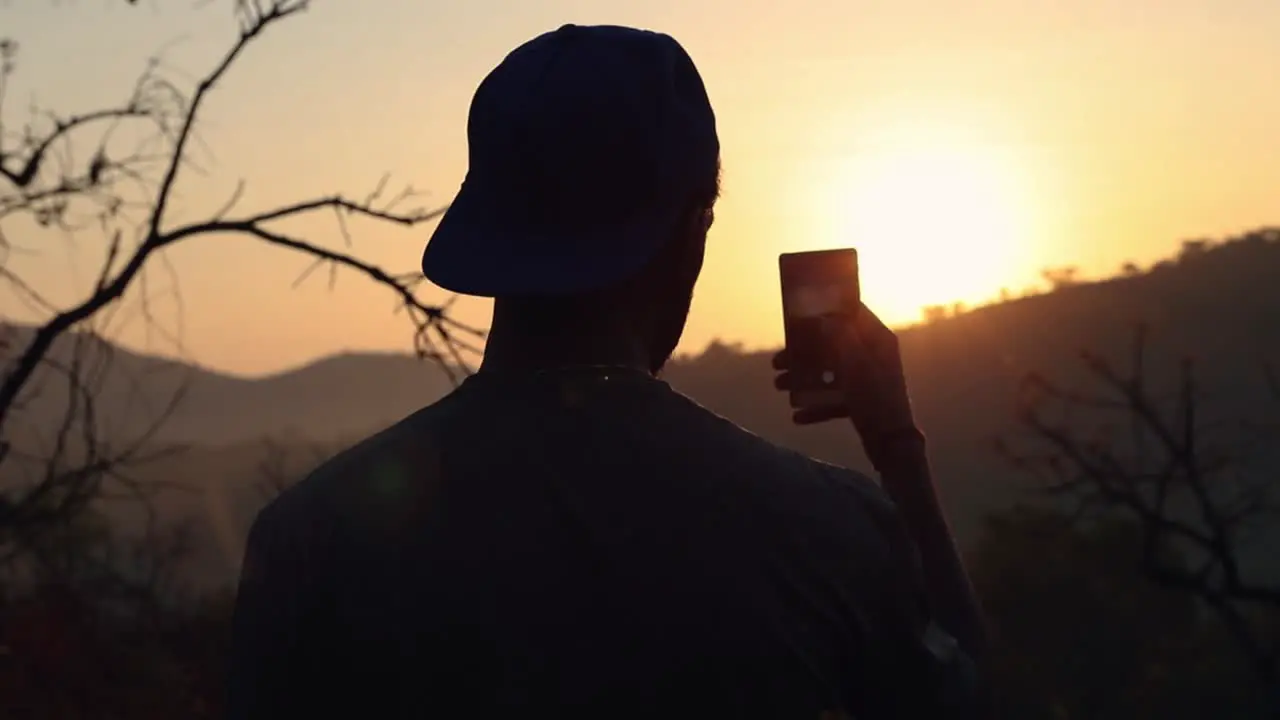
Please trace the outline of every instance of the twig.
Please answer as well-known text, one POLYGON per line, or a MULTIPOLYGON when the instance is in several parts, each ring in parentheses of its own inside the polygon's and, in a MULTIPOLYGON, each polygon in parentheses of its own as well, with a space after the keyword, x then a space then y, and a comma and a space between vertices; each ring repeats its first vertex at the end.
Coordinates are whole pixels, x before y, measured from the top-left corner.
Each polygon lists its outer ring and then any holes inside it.
POLYGON ((1206 457, 1198 408, 1199 394, 1190 360, 1182 361, 1177 403, 1170 420, 1159 409, 1147 385, 1146 328, 1140 326, 1135 333, 1131 375, 1124 377, 1098 356, 1086 353, 1082 358, 1103 396, 1060 389, 1041 376, 1029 376, 1024 382, 1017 419, 1030 437, 1049 450, 1035 455, 1019 454, 1002 442, 996 447, 1021 470, 1046 471, 1054 480, 1046 490, 1079 499, 1081 510, 1087 506, 1094 512, 1121 509, 1137 520, 1143 531, 1142 569, 1157 583, 1197 596, 1215 611, 1241 646, 1261 677, 1270 681, 1277 670, 1276 649, 1266 647, 1250 627, 1239 605, 1248 602, 1280 610, 1280 588, 1246 580, 1241 573, 1236 528, 1268 510, 1269 484, 1240 482, 1234 495, 1227 495, 1230 474, 1235 468, 1225 455, 1206 457), (1073 408, 1085 408, 1094 412, 1118 410, 1128 416, 1135 456, 1125 460, 1104 440, 1082 441, 1068 413, 1073 408), (1203 560, 1197 568, 1167 561, 1171 540, 1181 541, 1183 549, 1196 549, 1203 560), (1178 517, 1170 499, 1174 489, 1183 489, 1193 504, 1198 523, 1178 517), (1053 422, 1044 419, 1044 405, 1055 402, 1063 411, 1063 421, 1053 422), (1153 437, 1160 456, 1153 458, 1145 440, 1153 437))

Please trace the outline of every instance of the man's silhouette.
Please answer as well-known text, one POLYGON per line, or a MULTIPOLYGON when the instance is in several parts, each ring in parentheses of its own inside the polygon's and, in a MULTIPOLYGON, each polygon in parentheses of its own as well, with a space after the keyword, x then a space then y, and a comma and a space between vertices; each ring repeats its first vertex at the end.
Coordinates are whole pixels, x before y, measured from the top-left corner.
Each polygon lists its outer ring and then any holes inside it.
POLYGON ((932 493, 890 333, 869 314, 834 337, 847 356, 849 408, 801 408, 797 422, 852 416, 874 461, 907 490, 903 517, 873 481, 775 446, 701 407, 656 378, 682 335, 719 188, 719 147, 712 108, 692 60, 672 37, 628 28, 565 26, 516 48, 477 88, 468 120, 470 172, 425 250, 422 269, 431 281, 454 292, 496 298, 483 367, 451 394, 336 457, 261 511, 251 531, 237 604, 230 695, 231 717, 499 717, 515 711, 533 717, 916 717, 965 705, 971 665, 951 638, 978 647, 971 599, 932 493))

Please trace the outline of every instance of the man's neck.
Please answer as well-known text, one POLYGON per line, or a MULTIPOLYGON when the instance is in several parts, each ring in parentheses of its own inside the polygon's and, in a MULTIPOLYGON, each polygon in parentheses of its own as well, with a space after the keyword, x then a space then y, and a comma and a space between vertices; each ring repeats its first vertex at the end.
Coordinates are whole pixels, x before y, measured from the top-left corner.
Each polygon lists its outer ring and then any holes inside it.
POLYGON ((633 336, 605 333, 592 333, 581 330, 561 333, 538 331, 495 324, 488 338, 480 372, 491 372, 541 370, 568 367, 595 366, 625 367, 650 372, 650 360, 643 343, 633 336))

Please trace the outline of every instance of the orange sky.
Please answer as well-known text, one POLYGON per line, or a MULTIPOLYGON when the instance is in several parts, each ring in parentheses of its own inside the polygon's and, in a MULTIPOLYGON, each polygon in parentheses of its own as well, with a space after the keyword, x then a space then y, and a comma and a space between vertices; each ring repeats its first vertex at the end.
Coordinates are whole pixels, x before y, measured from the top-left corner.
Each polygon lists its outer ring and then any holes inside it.
MULTIPOLYGON (((474 85, 512 46, 565 22, 631 24, 663 30, 681 39, 699 65, 720 118, 726 186, 684 349, 697 351, 715 336, 757 347, 781 340, 775 257, 781 252, 851 245, 861 250, 865 299, 891 322, 913 322, 924 304, 978 301, 1035 284, 1042 267, 1075 264, 1087 275, 1109 274, 1125 261, 1151 262, 1190 236, 1220 235, 1279 220, 1276 191, 1280 186, 1280 99, 1273 72, 1280 64, 1280 4, 1266 0, 925 1, 603 0, 472 0, 468 2, 316 0, 311 11, 281 25, 248 52, 207 106, 197 171, 185 175, 174 209, 189 219, 218 206, 241 178, 249 183, 244 208, 339 191, 362 195, 386 172, 446 203, 465 173, 465 115, 474 85)), ((253 374, 275 371, 342 349, 407 349, 406 329, 386 293, 347 276, 331 294, 322 280, 289 289, 305 261, 240 239, 206 238, 176 248, 169 257, 182 283, 182 338, 188 356, 218 369, 253 374)), ((23 44, 19 75, 4 116, 8 128, 21 118, 33 95, 43 104, 80 112, 123 97, 149 52, 165 47, 168 65, 191 75, 204 68, 234 32, 223 3, 143 2, 134 9, 122 3, 0 3, 0 29, 23 44)), ((91 234, 70 239, 7 222, 2 229, 41 252, 7 261, 55 298, 70 299, 83 291, 101 243, 91 234)), ((396 232, 373 229, 358 236, 361 252, 394 270, 413 270, 430 229, 396 232)), ((333 241, 334 225, 322 219, 299 227, 311 238, 333 241)), ((483 323, 488 307, 477 301, 459 305, 464 318, 483 323)), ((121 338, 137 347, 147 343, 136 322, 123 328, 121 338)), ((0 316, 24 317, 10 295, 0 293, 0 316)), ((160 298, 156 308, 174 329, 177 306, 160 298)), ((151 292, 164 290, 158 267, 151 292)))

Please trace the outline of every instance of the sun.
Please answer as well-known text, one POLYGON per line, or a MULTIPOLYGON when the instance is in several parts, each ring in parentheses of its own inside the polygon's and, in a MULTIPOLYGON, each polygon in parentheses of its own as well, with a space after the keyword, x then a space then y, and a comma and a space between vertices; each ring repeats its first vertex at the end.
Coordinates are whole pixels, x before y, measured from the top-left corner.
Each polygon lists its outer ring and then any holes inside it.
POLYGON ((859 250, 863 296, 868 305, 891 322, 906 322, 919 319, 922 308, 929 305, 979 302, 994 297, 1018 270, 1029 240, 1030 216, 1025 182, 1020 181, 1014 162, 991 149, 956 147, 914 147, 882 150, 853 157, 826 189, 826 212, 831 219, 832 246, 852 246, 859 250))

